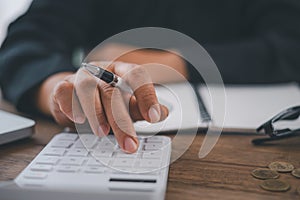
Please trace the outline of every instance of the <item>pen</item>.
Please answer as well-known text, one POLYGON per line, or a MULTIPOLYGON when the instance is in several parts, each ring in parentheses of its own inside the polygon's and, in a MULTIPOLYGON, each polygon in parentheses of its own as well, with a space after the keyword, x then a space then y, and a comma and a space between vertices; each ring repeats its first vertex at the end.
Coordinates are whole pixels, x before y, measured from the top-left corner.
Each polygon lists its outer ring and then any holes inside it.
POLYGON ((132 94, 133 92, 129 85, 121 78, 113 73, 104 69, 99 66, 97 66, 90 64, 86 63, 82 63, 82 67, 83 67, 89 72, 96 77, 100 79, 114 87, 118 87, 121 90, 128 93, 132 94))

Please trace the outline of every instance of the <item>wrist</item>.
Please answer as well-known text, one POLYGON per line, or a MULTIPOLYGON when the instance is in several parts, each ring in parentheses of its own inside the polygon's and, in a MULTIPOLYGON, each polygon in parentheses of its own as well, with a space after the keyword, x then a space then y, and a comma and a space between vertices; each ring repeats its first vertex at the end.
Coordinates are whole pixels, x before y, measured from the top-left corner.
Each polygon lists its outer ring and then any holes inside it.
POLYGON ((171 51, 155 51, 155 62, 153 63, 157 63, 161 65, 149 64, 143 65, 145 66, 153 81, 153 82, 158 83, 165 83, 180 82, 186 80, 188 77, 188 73, 186 63, 182 58, 182 57, 177 54, 172 52, 176 52, 173 50, 169 50, 171 51))
POLYGON ((188 77, 188 72, 186 63, 182 57, 181 58, 180 53, 176 52, 176 50, 170 50, 173 52, 166 52, 166 54, 164 58, 163 58, 167 64, 167 65, 172 67, 175 70, 180 73, 183 77, 187 79, 188 77), (177 53, 172 53, 175 52, 177 53))

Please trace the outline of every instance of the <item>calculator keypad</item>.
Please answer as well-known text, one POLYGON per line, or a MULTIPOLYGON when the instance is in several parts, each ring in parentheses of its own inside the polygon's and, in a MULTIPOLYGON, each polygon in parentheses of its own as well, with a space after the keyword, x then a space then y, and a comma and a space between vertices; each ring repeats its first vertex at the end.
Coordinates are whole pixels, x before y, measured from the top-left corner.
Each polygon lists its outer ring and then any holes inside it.
POLYGON ((102 139, 97 137, 92 134, 83 134, 79 136, 76 134, 60 134, 54 138, 38 157, 30 168, 31 172, 24 175, 27 178, 33 178, 45 177, 45 175, 38 172, 49 172, 53 171, 60 172, 71 172, 94 173, 96 174, 108 172, 112 173, 117 171, 126 173, 126 170, 139 172, 139 168, 142 172, 153 169, 154 170, 160 168, 162 163, 162 157, 164 145, 171 145, 166 143, 158 137, 144 138, 140 138, 140 147, 137 153, 130 154, 124 153, 118 146, 113 136, 108 136, 102 139))
POLYGON ((132 173, 150 173, 148 174, 157 176, 161 173, 160 166, 161 168, 165 157, 168 152, 166 146, 170 145, 170 140, 165 137, 139 138, 140 146, 137 152, 132 154, 125 153, 121 150, 113 136, 108 136, 104 138, 99 138, 93 134, 77 135, 79 134, 61 133, 63 134, 56 135, 37 157, 33 160, 29 166, 23 171, 18 179, 22 179, 22 182, 27 183, 26 180, 28 180, 30 184, 45 184, 47 179, 54 175, 62 178, 68 174, 71 175, 84 176, 84 174, 91 176, 114 174, 117 175, 128 175, 132 173))

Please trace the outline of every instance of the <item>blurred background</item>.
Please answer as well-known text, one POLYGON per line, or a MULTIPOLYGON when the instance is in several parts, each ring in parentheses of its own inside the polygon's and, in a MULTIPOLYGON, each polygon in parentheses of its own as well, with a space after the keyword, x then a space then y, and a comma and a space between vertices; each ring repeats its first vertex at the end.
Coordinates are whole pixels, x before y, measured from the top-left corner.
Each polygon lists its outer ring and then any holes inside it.
MULTIPOLYGON (((0 46, 1 48, 4 39, 5 39, 7 31, 9 24, 26 11, 30 5, 32 1, 33 0, 0 0, 0 46)), ((2 98, 1 88, 0 89, 0 102, 2 98)))
POLYGON ((6 35, 7 30, 9 23, 13 21, 19 16, 23 14, 28 8, 32 0, 0 0, 0 47, 6 35))

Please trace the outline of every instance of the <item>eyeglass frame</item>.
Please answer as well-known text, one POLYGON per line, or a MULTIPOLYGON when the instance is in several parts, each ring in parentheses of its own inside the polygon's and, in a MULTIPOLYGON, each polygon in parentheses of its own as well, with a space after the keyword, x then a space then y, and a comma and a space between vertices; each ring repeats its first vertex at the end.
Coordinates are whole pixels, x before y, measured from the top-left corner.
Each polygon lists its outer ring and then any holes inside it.
POLYGON ((262 143, 266 141, 282 139, 288 137, 296 136, 299 131, 300 133, 300 128, 292 130, 288 128, 275 130, 277 129, 274 128, 274 123, 281 120, 291 120, 299 118, 300 114, 300 106, 295 106, 287 109, 283 111, 276 115, 266 122, 257 128, 256 130, 258 133, 264 131, 264 133, 270 136, 270 138, 256 139, 252 141, 254 144, 258 144, 262 143))

